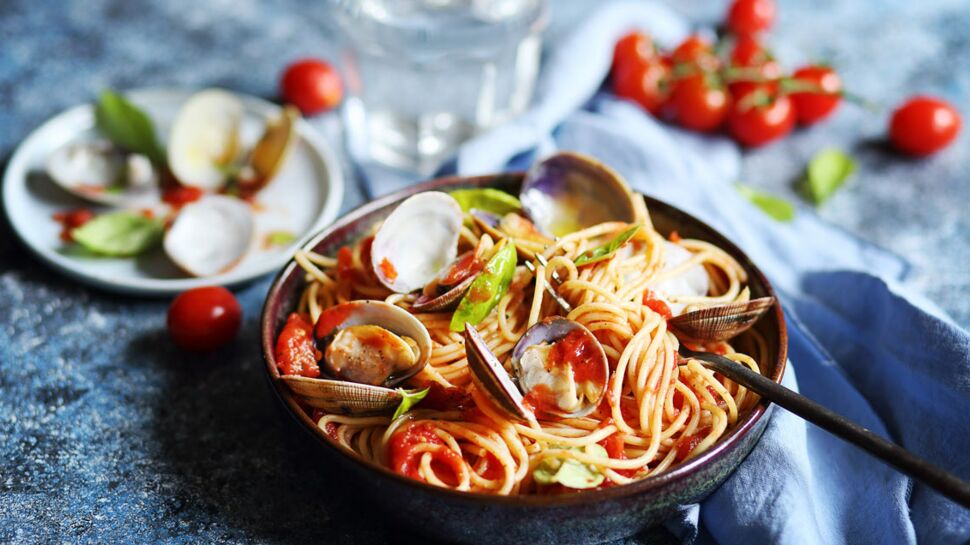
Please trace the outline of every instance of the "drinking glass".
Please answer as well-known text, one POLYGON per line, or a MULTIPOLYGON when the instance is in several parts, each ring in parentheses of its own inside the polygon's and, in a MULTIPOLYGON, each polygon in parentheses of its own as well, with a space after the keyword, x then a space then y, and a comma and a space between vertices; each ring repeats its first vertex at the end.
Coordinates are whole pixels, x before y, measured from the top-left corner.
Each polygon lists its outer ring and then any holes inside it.
POLYGON ((530 103, 539 66, 541 47, 541 32, 547 21, 546 0, 330 0, 334 17, 347 46, 341 58, 349 95, 343 111, 350 150, 358 159, 369 160, 423 174, 429 174, 463 142, 480 131, 502 123, 522 112, 530 103))

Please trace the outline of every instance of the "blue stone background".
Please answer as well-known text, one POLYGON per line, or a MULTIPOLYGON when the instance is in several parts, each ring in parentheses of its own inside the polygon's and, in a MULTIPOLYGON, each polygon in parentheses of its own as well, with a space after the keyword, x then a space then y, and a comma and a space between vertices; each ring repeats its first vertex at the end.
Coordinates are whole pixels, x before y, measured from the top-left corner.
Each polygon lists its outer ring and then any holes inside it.
MULTIPOLYGON (((343 478, 328 469, 307 445, 284 428, 263 381, 256 326, 268 278, 238 291, 246 315, 241 333, 232 345, 205 358, 181 354, 168 341, 164 328, 166 301, 123 298, 82 287, 48 270, 18 245, 4 222, 0 222, 0 543, 168 542, 173 543, 409 543, 411 532, 382 521, 343 478)), ((816 213, 845 229, 905 256, 914 265, 911 282, 965 326, 970 325, 970 149, 967 129, 950 149, 928 160, 906 160, 886 151, 883 141, 889 108, 911 93, 941 94, 970 116, 970 8, 964 0, 858 0, 780 0, 780 19, 770 42, 788 66, 809 59, 826 59, 836 66, 851 89, 884 107, 877 113, 845 105, 830 122, 744 156, 743 179, 748 183, 798 200, 794 186, 809 156, 831 144, 853 152, 861 166, 852 182, 816 213)), ((0 0, 0 160, 6 161, 19 141, 47 118, 76 103, 91 100, 102 87, 217 86, 274 98, 278 74, 287 61, 307 55, 335 58, 336 46, 324 3, 293 0, 0 0)), ((595 1, 554 1, 548 39, 555 42, 595 1)), ((717 20, 726 2, 681 0, 675 6, 700 24, 717 20)), ((326 116, 313 122, 337 144, 341 132, 336 118, 326 116)), ((660 532, 629 540, 633 543, 670 539, 660 532)), ((344 208, 360 204, 360 193, 350 190, 344 208)))

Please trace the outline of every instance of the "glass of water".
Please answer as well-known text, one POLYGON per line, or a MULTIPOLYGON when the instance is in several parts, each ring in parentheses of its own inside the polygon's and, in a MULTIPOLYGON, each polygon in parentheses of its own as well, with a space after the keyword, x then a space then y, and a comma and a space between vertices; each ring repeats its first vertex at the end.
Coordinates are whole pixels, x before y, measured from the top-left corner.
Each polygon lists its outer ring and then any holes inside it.
POLYGON ((502 123, 522 112, 530 103, 539 66, 542 31, 548 18, 546 0, 330 0, 336 20, 348 46, 342 60, 348 91, 343 113, 350 147, 357 159, 370 160, 421 174, 431 173, 464 141, 483 130, 502 123))

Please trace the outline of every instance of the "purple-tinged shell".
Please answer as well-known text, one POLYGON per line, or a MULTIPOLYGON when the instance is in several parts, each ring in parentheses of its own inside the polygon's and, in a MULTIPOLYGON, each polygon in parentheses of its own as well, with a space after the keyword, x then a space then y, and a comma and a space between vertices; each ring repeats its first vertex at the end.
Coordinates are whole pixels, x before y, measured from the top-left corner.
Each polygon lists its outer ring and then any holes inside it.
POLYGON ((775 297, 763 297, 743 302, 738 302, 710 307, 682 314, 668 320, 668 325, 681 340, 703 343, 708 342, 726 341, 739 335, 753 326, 775 303, 775 297))
POLYGON ((502 365, 488 347, 484 340, 472 325, 466 323, 464 336, 466 354, 473 381, 478 389, 491 399, 497 407, 514 418, 521 420, 530 420, 531 411, 524 406, 522 395, 502 365))

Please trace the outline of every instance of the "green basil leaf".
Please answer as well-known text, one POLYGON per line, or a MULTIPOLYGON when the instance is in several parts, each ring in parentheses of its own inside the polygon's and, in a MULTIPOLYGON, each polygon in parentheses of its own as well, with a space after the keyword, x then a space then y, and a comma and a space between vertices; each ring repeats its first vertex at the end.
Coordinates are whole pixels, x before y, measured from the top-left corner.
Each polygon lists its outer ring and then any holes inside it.
POLYGON ((577 266, 581 266, 601 261, 610 258, 614 252, 620 248, 636 234, 640 228, 640 225, 634 225, 621 233, 605 244, 587 251, 577 257, 574 261, 577 266))
POLYGON ((844 184, 846 180, 855 170, 855 163, 851 156, 840 150, 830 148, 817 153, 809 162, 806 175, 806 185, 809 195, 816 204, 821 204, 825 201, 838 189, 844 184))
POLYGON ((267 246, 284 246, 296 240, 296 236, 294 233, 287 231, 275 231, 267 234, 265 238, 265 242, 267 246))
POLYGON ((98 130, 114 144, 126 150, 145 155, 154 163, 158 165, 165 163, 165 154, 164 149, 158 141, 152 121, 143 111, 119 94, 110 90, 105 90, 101 95, 95 107, 95 119, 98 130))
POLYGON ((505 192, 491 188, 484 188, 480 189, 461 189, 450 192, 451 196, 458 202, 464 212, 468 212, 472 209, 477 209, 493 213, 501 216, 521 209, 521 202, 515 197, 505 192))
POLYGON ((785 199, 768 194, 753 187, 741 184, 736 184, 736 190, 753 204, 759 208, 768 215, 778 221, 783 222, 790 222, 794 217, 795 213, 795 209, 793 205, 785 199))
POLYGON ((73 239, 89 251, 106 256, 124 257, 135 256, 153 248, 161 241, 164 230, 164 224, 161 220, 149 218, 141 214, 128 212, 116 212, 98 216, 72 232, 73 239))
POLYGON ((464 331, 466 322, 471 324, 476 325, 486 318, 506 293, 513 278, 517 261, 516 246, 508 239, 504 239, 504 243, 489 260, 482 271, 472 283, 469 289, 461 299, 450 323, 450 330, 458 332, 464 331))
MULTIPOLYGON (((533 471, 533 477, 539 484, 553 484, 557 483, 572 489, 585 489, 597 487, 606 479, 596 466, 583 463, 573 459, 545 458, 533 471)), ((605 448, 597 444, 591 444, 586 447, 585 452, 591 455, 609 458, 609 456, 605 448)), ((580 447, 574 447, 567 450, 582 451, 580 447)))
POLYGON ((392 419, 396 419, 409 411, 412 407, 418 403, 428 394, 430 387, 420 390, 406 390, 402 388, 398 388, 397 391, 403 396, 400 404, 393 415, 392 419))

